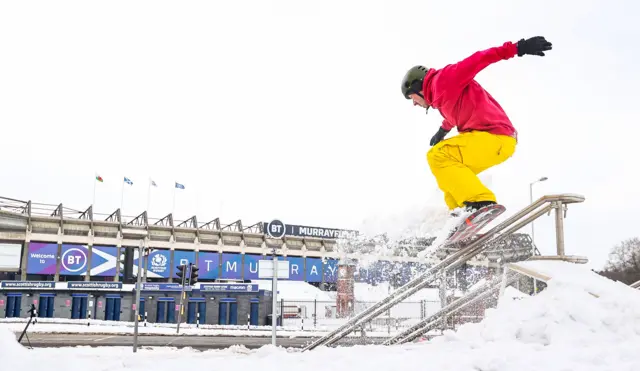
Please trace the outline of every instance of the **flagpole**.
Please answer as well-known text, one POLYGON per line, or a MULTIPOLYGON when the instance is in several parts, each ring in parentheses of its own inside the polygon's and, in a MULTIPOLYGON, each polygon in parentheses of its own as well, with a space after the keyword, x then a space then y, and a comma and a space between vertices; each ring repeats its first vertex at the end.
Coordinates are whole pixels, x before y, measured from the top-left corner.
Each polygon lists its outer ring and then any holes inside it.
POLYGON ((175 184, 174 183, 173 198, 173 203, 172 212, 172 216, 174 216, 175 208, 176 189, 177 188, 175 184))
POLYGON ((94 210, 95 213, 95 207, 96 191, 97 175, 95 175, 94 178, 93 195, 92 207, 94 210))
POLYGON ((149 212, 150 202, 150 195, 151 183, 151 179, 149 178, 148 188, 147 205, 146 212, 147 210, 147 216, 149 212))
POLYGON ((123 213, 122 207, 123 209, 123 202, 124 186, 124 178, 122 181, 121 198, 120 212, 121 218, 123 213))

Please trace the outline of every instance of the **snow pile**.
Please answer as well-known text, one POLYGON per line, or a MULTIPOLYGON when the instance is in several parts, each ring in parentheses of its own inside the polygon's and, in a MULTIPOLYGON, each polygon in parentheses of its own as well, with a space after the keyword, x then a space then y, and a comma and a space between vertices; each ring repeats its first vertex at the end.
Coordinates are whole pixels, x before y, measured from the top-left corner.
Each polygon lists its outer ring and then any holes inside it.
POLYGON ((520 299, 525 298, 530 296, 528 295, 527 295, 515 288, 511 286, 507 286, 509 287, 506 287, 503 295, 507 298, 514 299, 520 299))
MULTIPOLYGON (((0 358, 3 363, 3 369, 13 369, 22 368, 24 364, 21 364, 21 358, 26 356, 27 350, 18 343, 16 339, 16 335, 8 330, 0 327, 0 358)), ((23 324, 22 328, 24 328, 23 324)))
MULTIPOLYGON (((622 283, 607 279, 590 270, 587 266, 560 261, 533 260, 529 261, 519 262, 515 265, 529 269, 551 278, 554 283, 561 282, 576 287, 580 287, 595 295, 609 295, 613 292, 617 292, 621 296, 628 297, 630 287, 622 283)), ((630 297, 634 297, 638 294, 631 294, 630 297)))
POLYGON ((640 293, 623 284, 609 280, 589 271, 586 267, 568 263, 533 261, 524 263, 540 272, 554 273, 545 290, 535 297, 525 297, 518 300, 502 300, 498 308, 488 310, 485 318, 481 323, 464 325, 456 332, 446 332, 445 336, 432 340, 431 345, 436 349, 455 349, 462 354, 478 355, 473 367, 477 369, 596 370, 605 369, 628 370, 640 368, 640 356, 637 352, 637 347, 640 342, 640 293), (494 356, 480 357, 477 352, 485 352, 494 356), (502 356, 496 354, 501 349, 502 356))
POLYGON ((486 317, 481 323, 462 326, 456 333, 450 332, 442 338, 434 340, 434 343, 454 342, 464 349, 473 349, 501 343, 506 347, 523 346, 531 346, 531 350, 542 351, 539 346, 547 347, 544 351, 573 352, 591 348, 595 351, 606 343, 617 346, 623 349, 625 344, 630 346, 640 344, 640 294, 624 296, 617 293, 611 293, 597 298, 580 288, 564 283, 559 283, 551 285, 536 297, 526 297, 516 301, 506 300, 502 302, 499 309, 488 310, 486 317))

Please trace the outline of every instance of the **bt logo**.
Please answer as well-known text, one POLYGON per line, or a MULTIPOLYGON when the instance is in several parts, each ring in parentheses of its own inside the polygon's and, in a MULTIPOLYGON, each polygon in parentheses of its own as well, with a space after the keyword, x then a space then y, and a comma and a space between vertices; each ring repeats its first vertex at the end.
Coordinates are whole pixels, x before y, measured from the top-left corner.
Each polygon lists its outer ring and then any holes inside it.
POLYGON ((64 269, 69 272, 74 273, 82 271, 86 267, 87 263, 87 257, 86 253, 82 250, 78 248, 71 248, 66 250, 62 256, 61 262, 64 269))

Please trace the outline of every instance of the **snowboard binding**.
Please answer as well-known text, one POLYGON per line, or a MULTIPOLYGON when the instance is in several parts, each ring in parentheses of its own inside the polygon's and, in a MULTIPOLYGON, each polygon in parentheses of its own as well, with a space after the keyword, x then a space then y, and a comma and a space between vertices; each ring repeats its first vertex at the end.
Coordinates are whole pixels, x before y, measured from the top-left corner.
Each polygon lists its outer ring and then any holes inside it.
POLYGON ((460 248, 466 245, 479 236, 479 232, 482 228, 502 214, 507 209, 503 206, 498 204, 493 204, 488 206, 480 208, 467 217, 459 226, 455 228, 447 240, 444 242, 443 247, 448 248, 456 247, 460 248))

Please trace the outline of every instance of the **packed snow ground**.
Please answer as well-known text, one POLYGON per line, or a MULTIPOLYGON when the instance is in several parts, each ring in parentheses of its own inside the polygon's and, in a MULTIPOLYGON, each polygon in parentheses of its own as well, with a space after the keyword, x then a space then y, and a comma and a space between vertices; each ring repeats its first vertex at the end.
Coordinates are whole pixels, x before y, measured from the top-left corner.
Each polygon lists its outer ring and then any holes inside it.
POLYGON ((248 350, 241 346, 226 349, 201 352, 188 349, 142 349, 134 355, 129 348, 68 348, 27 350, 16 343, 14 335, 0 328, 0 357, 5 368, 39 368, 44 363, 53 369, 76 370, 174 370, 188 363, 189 367, 240 369, 281 370, 284 365, 289 369, 322 370, 391 370, 399 367, 426 370, 477 371, 537 371, 596 370, 635 371, 640 369, 640 355, 637 348, 640 343, 640 291, 598 276, 583 266, 571 266, 549 262, 531 262, 530 266, 553 273, 547 288, 537 296, 502 300, 497 309, 489 310, 485 319, 481 323, 464 325, 456 332, 448 332, 432 341, 390 347, 376 346, 360 346, 341 348, 321 348, 308 352, 302 352, 267 346, 257 350, 248 350))
MULTIPOLYGON (((133 333, 133 323, 101 320, 83 320, 52 318, 38 318, 36 324, 32 324, 29 328, 29 332, 38 333, 53 333, 66 334, 71 333, 94 334, 125 335, 133 333)), ((271 326, 221 325, 201 325, 197 327, 193 324, 181 323, 180 335, 189 336, 224 336, 253 337, 271 337, 271 326)), ((287 337, 314 337, 324 335, 343 324, 346 319, 320 319, 315 327, 312 321, 307 318, 304 323, 299 319, 286 319, 285 327, 278 326, 278 336, 287 337)), ((142 335, 161 335, 176 336, 176 325, 163 323, 148 323, 145 327, 141 321, 138 332, 142 335)), ((386 337, 391 336, 413 324, 418 320, 417 316, 415 320, 403 321, 400 327, 393 326, 379 325, 367 328, 366 334, 370 337, 386 337)), ((27 318, 6 318, 0 320, 0 329, 6 329, 17 332, 23 331, 27 318)), ((372 288, 380 288, 364 295, 370 299, 388 295, 388 286, 373 286, 362 284, 363 289, 372 288)), ((527 296, 512 287, 507 287, 504 294, 505 298, 520 298, 527 296)), ((440 304, 434 302, 432 306, 427 306, 427 315, 440 309, 440 304)), ((432 290, 423 290, 429 299, 432 290)), ((351 336, 361 336, 360 332, 354 332, 351 336)), ((440 331, 433 331, 431 335, 439 335, 440 331)), ((401 307, 405 303, 401 303, 394 308, 401 307)))
MULTIPOLYGON (((139 335, 194 336, 206 336, 213 337, 217 336, 254 337, 272 337, 272 326, 257 326, 201 325, 198 329, 197 325, 181 323, 180 333, 176 335, 176 324, 148 324, 145 328, 141 322, 139 329, 139 335)), ((92 320, 91 325, 87 327, 87 320, 47 319, 39 319, 36 324, 31 324, 28 331, 30 333, 82 334, 113 335, 130 335, 134 333, 133 323, 127 322, 103 321, 92 320)), ((321 326, 315 327, 308 325, 304 328, 292 326, 277 327, 277 335, 281 337, 295 338, 323 336, 346 321, 341 318, 338 323, 329 326, 321 326)), ((11 318, 0 321, 0 331, 8 330, 17 333, 21 332, 25 327, 27 319, 23 318, 11 318)), ((366 331, 366 335, 370 337, 387 337, 398 332, 392 325, 387 332, 387 326, 378 326, 376 331, 366 331)), ((350 336, 361 337, 360 332, 354 332, 350 336)), ((398 330, 404 330, 404 326, 398 330)), ((435 335, 440 333, 435 331, 435 335)))
MULTIPOLYGON (((286 306, 301 306, 304 319, 296 318, 285 318, 284 327, 279 328, 279 335, 290 337, 317 336, 325 334, 343 324, 345 319, 335 318, 336 306, 336 292, 323 291, 305 282, 293 281, 280 281, 278 285, 279 299, 284 299, 286 306), (314 324, 313 317, 314 311, 317 316, 314 324)), ((433 313, 441 308, 438 289, 423 289, 393 308, 390 313, 391 318, 402 318, 399 323, 401 327, 373 324, 368 328, 367 336, 386 336, 413 324, 421 318, 421 300, 425 300, 426 314, 433 313)), ((29 331, 43 333, 127 334, 132 332, 133 322, 122 322, 98 320, 79 320, 56 318, 39 318, 37 324, 31 327, 29 331)), ((207 336, 271 336, 271 326, 256 326, 202 325, 198 328, 194 325, 181 323, 181 334, 207 336)), ((383 284, 375 286, 357 281, 354 288, 357 312, 377 302, 390 294, 393 290, 389 285, 383 284)), ((140 326, 140 334, 165 335, 175 335, 175 324, 158 324, 149 322, 146 327, 140 326)), ((26 322, 26 318, 0 318, 0 327, 15 331, 22 331, 26 322)), ((271 280, 252 280, 262 289, 271 289, 271 280)))

